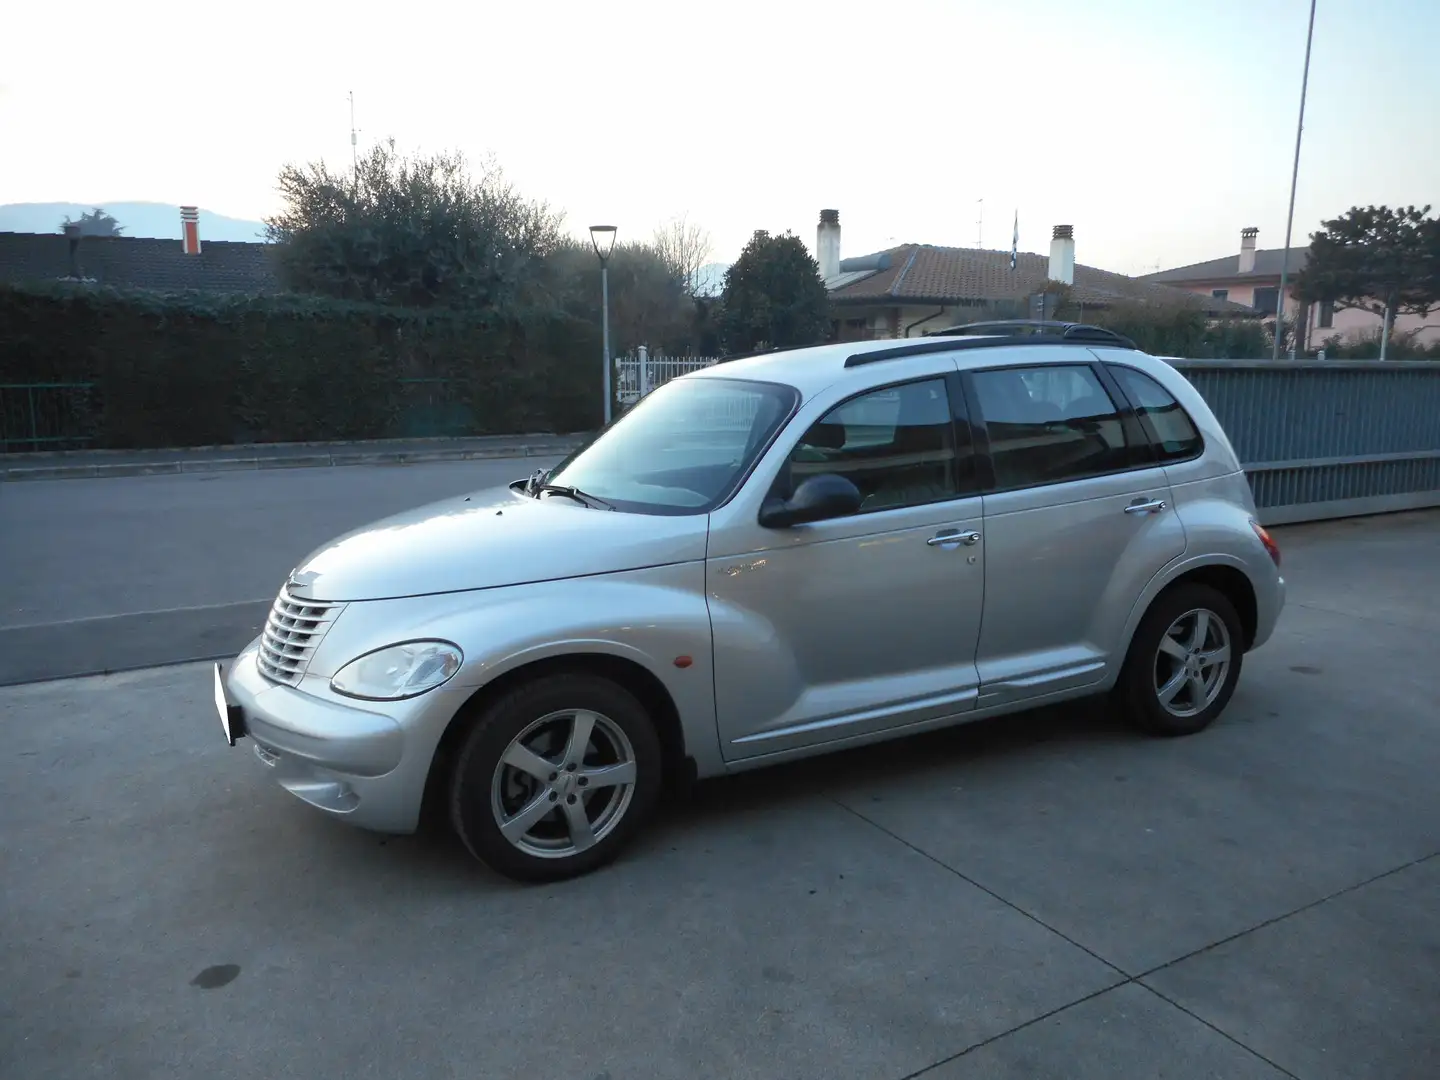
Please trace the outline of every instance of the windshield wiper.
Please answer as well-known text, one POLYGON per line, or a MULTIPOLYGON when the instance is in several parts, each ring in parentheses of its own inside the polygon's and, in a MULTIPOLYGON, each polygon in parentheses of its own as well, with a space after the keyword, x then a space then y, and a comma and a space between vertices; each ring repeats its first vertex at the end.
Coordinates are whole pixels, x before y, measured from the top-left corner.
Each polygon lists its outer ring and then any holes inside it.
POLYGON ((547 483, 536 483, 531 489, 533 496, 538 499, 544 493, 560 494, 593 508, 616 510, 614 505, 598 497, 585 492, 572 485, 559 485, 547 483))

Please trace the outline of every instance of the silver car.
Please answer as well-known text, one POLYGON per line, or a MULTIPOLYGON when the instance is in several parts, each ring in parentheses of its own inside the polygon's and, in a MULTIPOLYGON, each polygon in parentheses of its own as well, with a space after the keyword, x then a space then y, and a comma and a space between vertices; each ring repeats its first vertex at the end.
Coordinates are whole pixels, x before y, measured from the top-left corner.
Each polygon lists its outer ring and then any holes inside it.
POLYGON ((1279 550, 1257 519, 1250 489, 1227 437, 1198 393, 1175 369, 1104 330, 1068 324, 977 325, 913 341, 837 344, 740 359, 669 382, 556 468, 495 492, 446 500, 345 535, 313 553, 290 574, 260 636, 215 676, 216 705, 229 742, 245 736, 279 785, 329 815, 383 832, 413 832, 427 807, 442 810, 470 852, 501 873, 524 881, 564 878, 605 864, 635 835, 666 782, 724 774, 1098 693, 1146 731, 1175 736, 1205 729, 1232 697, 1245 653, 1270 637, 1285 600, 1279 550))

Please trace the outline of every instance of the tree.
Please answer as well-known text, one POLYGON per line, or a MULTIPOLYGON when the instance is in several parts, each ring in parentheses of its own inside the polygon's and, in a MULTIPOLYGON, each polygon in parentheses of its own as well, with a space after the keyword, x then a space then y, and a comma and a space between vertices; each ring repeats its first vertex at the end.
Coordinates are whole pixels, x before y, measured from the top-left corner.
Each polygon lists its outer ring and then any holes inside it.
MULTIPOLYGON (((658 354, 684 354, 693 348, 696 305, 678 274, 652 245, 636 243, 616 245, 608 261, 611 339, 615 355, 625 355, 642 343, 658 354)), ((598 328, 601 321, 600 267, 589 241, 564 243, 548 257, 548 292, 554 304, 565 314, 598 328)))
POLYGON ((506 315, 518 315, 536 302, 545 258, 562 243, 561 216, 542 203, 524 200, 505 180, 499 168, 489 161, 476 180, 459 154, 403 157, 390 139, 359 160, 354 172, 332 172, 324 162, 285 166, 278 175, 284 210, 266 221, 268 238, 280 245, 281 269, 291 287, 298 291, 399 306, 487 308, 506 315))
POLYGON ((80 236, 120 236, 123 232, 123 228, 116 219, 101 208, 95 208, 83 214, 77 219, 72 219, 68 214, 60 226, 62 233, 67 225, 79 225, 80 236))
POLYGON ((829 325, 828 295, 819 275, 819 266, 799 238, 790 233, 774 237, 762 229, 755 233, 726 274, 719 321, 722 342, 731 353, 816 344, 825 338, 829 325))
POLYGON ((683 214, 668 221, 655 230, 651 246, 664 265, 681 283, 687 294, 697 296, 701 284, 700 271, 711 254, 712 244, 710 234, 702 227, 689 221, 683 214))
POLYGON ((1339 218, 1322 222, 1323 228, 1312 235, 1306 264, 1297 277, 1296 293, 1305 302, 1330 302, 1340 309, 1353 308, 1369 311, 1383 318, 1381 358, 1394 314, 1416 314, 1423 317, 1440 304, 1440 220, 1428 217, 1429 207, 1355 207, 1339 218))

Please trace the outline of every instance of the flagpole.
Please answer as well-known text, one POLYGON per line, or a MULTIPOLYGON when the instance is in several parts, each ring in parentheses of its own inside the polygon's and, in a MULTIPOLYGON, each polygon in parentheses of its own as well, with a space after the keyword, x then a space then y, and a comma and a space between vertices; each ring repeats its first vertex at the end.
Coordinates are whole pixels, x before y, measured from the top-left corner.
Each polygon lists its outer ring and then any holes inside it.
MULTIPOLYGON (((1291 240, 1305 106, 1307 93, 1316 0, 1311 0, 1298 120, 1297 125, 1285 244, 1283 251, 1280 288, 1277 300, 1275 332, 1272 353, 1272 361, 1278 361, 1280 352, 1289 268, 1288 263, 1291 240)), ((1295 337, 1298 346, 1299 328, 1297 324, 1295 337)))

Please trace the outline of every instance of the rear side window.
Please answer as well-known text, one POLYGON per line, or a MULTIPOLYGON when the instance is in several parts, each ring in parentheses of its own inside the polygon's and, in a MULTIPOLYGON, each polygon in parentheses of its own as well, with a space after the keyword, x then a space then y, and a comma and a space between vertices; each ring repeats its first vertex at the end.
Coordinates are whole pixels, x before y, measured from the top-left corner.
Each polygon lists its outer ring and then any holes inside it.
POLYGON ((1112 364, 1108 369, 1134 405, 1147 436, 1154 448, 1158 459, 1163 462, 1177 461, 1195 457, 1201 452, 1203 443, 1195 424, 1174 397, 1151 377, 1134 369, 1112 364))
POLYGON ((1085 365, 1058 365, 1051 367, 978 371, 972 377, 988 435, 997 488, 1006 489, 1061 482, 1128 468, 1133 465, 1133 452, 1126 442, 1121 413, 1093 370, 1085 365))

